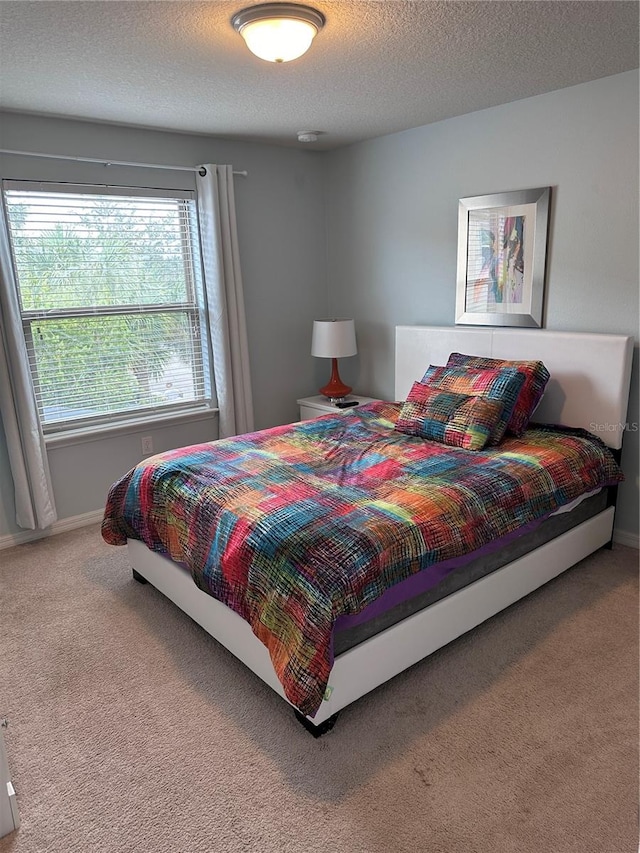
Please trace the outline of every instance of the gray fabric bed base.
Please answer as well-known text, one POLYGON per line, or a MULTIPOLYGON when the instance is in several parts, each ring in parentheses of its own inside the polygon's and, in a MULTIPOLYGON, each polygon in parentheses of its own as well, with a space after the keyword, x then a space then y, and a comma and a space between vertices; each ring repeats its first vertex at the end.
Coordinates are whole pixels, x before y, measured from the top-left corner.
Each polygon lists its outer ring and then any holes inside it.
POLYGON ((603 511, 607 507, 608 489, 602 489, 599 493, 583 501, 572 511, 548 518, 534 531, 517 539, 499 551, 479 558, 452 572, 434 587, 415 597, 405 601, 361 624, 334 632, 334 657, 339 655, 426 607, 495 571, 603 511))

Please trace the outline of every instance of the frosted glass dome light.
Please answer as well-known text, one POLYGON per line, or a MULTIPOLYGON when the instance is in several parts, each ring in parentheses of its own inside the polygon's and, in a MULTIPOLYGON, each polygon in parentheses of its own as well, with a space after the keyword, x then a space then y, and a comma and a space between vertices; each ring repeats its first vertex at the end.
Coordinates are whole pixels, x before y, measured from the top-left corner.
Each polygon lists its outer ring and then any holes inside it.
POLYGON ((231 22, 234 28, 244 39, 249 49, 258 57, 267 61, 279 63, 290 61, 304 54, 309 48, 314 38, 324 24, 325 18, 320 12, 309 7, 290 3, 269 3, 248 8, 234 15, 231 22))

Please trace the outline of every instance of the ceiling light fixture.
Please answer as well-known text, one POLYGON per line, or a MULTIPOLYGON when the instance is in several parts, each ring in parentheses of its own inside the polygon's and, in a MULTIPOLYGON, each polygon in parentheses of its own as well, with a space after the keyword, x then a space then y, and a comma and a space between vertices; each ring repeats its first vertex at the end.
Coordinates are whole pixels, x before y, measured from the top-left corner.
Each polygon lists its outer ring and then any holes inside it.
POLYGON ((307 6, 291 3, 267 3, 245 9, 235 14, 231 20, 232 26, 242 36, 252 53, 264 60, 279 63, 287 62, 302 56, 309 48, 313 39, 324 25, 325 17, 319 11, 307 6))

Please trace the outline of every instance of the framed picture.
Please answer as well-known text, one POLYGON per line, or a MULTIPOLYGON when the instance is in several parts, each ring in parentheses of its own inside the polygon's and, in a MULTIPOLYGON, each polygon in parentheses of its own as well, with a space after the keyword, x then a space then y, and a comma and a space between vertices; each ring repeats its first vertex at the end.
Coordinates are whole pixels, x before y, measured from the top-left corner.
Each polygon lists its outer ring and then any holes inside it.
POLYGON ((458 260, 457 267, 456 324, 542 327, 542 320, 550 189, 546 187, 460 199, 459 205, 458 260))

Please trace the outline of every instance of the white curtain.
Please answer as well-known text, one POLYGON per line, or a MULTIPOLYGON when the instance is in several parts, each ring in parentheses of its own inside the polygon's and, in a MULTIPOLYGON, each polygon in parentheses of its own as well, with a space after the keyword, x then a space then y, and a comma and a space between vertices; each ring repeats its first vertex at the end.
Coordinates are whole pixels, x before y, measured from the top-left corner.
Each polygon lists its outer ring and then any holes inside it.
POLYGON ((38 414, 28 361, 26 346, 23 334, 6 222, 0 207, 0 413, 6 438, 10 465, 14 485, 17 525, 27 529, 46 528, 57 519, 44 438, 38 414))
POLYGON ((216 388, 219 411, 219 434, 222 438, 253 431, 254 425, 246 325, 239 257, 232 166, 205 164, 196 174, 200 238, 203 260, 205 288, 207 296, 216 388))

